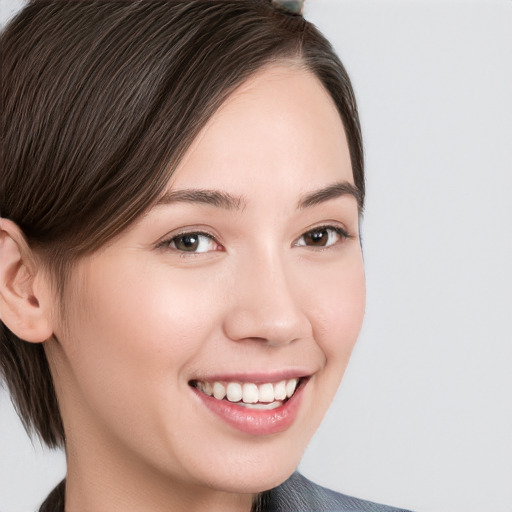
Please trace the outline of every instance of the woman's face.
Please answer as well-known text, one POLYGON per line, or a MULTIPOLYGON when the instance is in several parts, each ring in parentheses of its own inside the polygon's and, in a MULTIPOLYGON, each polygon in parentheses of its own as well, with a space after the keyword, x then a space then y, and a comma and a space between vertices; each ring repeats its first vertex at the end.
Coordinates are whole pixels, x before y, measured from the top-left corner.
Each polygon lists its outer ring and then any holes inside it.
POLYGON ((235 92, 202 130, 171 179, 162 199, 130 228, 105 247, 80 261, 72 277, 65 324, 56 320, 55 333, 61 344, 47 344, 66 427, 70 475, 102 470, 109 478, 142 482, 142 469, 156 481, 161 478, 188 486, 251 494, 278 485, 292 473, 333 398, 361 327, 365 301, 364 273, 358 233, 358 207, 353 191, 351 163, 343 126, 332 100, 314 76, 293 66, 275 65, 261 71, 235 92))

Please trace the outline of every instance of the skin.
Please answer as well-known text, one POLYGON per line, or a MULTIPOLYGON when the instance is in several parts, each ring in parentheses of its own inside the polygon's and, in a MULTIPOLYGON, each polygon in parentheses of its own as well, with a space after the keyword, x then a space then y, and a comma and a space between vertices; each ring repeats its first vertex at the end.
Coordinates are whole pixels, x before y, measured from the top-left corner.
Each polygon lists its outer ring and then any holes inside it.
MULTIPOLYGON (((254 494, 281 484, 294 471, 307 444, 323 418, 342 377, 362 324, 365 300, 364 272, 358 233, 358 207, 355 197, 346 193, 307 207, 296 208, 302 198, 337 182, 353 183, 349 152, 340 116, 327 92, 313 75, 295 65, 274 65, 257 73, 231 96, 201 132, 170 181, 166 191, 212 189, 237 198, 237 207, 229 208, 193 201, 167 201, 155 206, 127 230, 97 252, 80 260, 71 277, 66 319, 60 318, 59 309, 40 273, 27 264, 26 274, 34 276, 31 308, 36 294, 42 320, 40 332, 32 335, 31 342, 53 335, 45 344, 62 411, 67 438, 68 474, 66 504, 67 511, 249 511, 254 494), (295 423, 284 432, 256 437, 233 428, 213 414, 197 399, 188 381, 218 373, 280 371, 287 368, 310 376, 295 423), (179 251, 182 233, 207 232, 212 238, 201 238, 200 252, 179 251), (322 231, 328 246, 314 246, 304 234, 314 230, 317 235, 326 224, 347 231, 347 238, 330 229, 322 231)), ((12 252, 23 244, 15 227, 4 220, 2 244, 12 252)), ((20 259, 28 252, 19 248, 20 259)), ((4 293, 4 312, 9 297, 4 293)))

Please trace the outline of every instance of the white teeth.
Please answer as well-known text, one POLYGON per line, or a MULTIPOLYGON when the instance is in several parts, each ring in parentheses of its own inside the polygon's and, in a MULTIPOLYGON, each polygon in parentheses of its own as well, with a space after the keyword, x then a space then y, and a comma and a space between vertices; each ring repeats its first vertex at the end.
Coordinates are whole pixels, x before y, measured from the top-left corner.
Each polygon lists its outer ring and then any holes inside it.
POLYGON ((231 382, 227 385, 227 389, 226 396, 227 394, 227 399, 232 402, 239 402, 242 398, 242 387, 239 383, 231 382))
POLYGON ((272 409, 281 405, 284 400, 291 397, 295 392, 300 379, 294 378, 274 383, 267 383, 261 384, 232 382, 226 383, 218 382, 196 381, 196 386, 200 391, 209 396, 213 396, 215 399, 222 400, 226 398, 231 402, 237 402, 241 405, 247 405, 257 409, 272 409))
POLYGON ((286 390, 286 381, 281 381, 274 385, 274 398, 277 400, 283 400, 287 397, 286 390))
POLYGON ((218 382, 214 382, 213 387, 213 395, 216 399, 221 400, 226 396, 226 389, 224 385, 222 383, 218 382))
POLYGON ((286 394, 288 398, 292 396, 295 391, 296 387, 297 387, 298 379, 291 379, 286 382, 286 394))
POLYGON ((259 398, 259 393, 258 388, 256 384, 248 383, 244 383, 242 390, 242 399, 244 403, 249 404, 254 404, 258 402, 259 398))
POLYGON ((211 383, 209 382, 204 382, 206 383, 201 383, 203 384, 202 391, 206 394, 210 396, 212 396, 213 392, 213 388, 211 383))
POLYGON ((275 401, 271 403, 265 403, 247 404, 243 402, 241 402, 238 404, 244 407, 252 409, 267 410, 271 410, 276 408, 282 405, 284 403, 281 401, 275 401))
POLYGON ((274 388, 273 384, 269 383, 264 383, 266 384, 262 384, 258 387, 259 395, 259 402, 269 403, 274 401, 274 388))

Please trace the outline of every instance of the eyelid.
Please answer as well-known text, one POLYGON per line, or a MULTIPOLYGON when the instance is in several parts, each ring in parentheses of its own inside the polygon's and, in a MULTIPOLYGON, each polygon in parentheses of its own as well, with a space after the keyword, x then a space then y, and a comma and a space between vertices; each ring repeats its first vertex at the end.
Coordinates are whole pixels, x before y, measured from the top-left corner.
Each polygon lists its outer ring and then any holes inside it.
POLYGON ((164 244, 174 238, 185 235, 190 234, 198 234, 206 236, 212 238, 222 245, 223 243, 219 242, 220 238, 213 228, 205 225, 199 224, 192 224, 188 225, 174 229, 165 234, 160 240, 156 242, 156 245, 164 244))
POLYGON ((339 222, 335 221, 328 221, 315 225, 308 228, 303 232, 301 236, 308 233, 312 231, 324 229, 332 229, 340 232, 344 234, 344 236, 351 237, 353 236, 350 231, 346 226, 339 222))

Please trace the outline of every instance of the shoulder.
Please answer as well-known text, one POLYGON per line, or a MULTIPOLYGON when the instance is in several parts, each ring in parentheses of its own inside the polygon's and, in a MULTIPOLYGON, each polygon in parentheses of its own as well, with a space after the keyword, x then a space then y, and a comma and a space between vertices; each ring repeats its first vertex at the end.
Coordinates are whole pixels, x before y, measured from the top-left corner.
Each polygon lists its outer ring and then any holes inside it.
POLYGON ((267 493, 264 512, 407 512, 407 511, 348 496, 325 488, 313 483, 300 474, 296 472, 284 483, 267 493))

